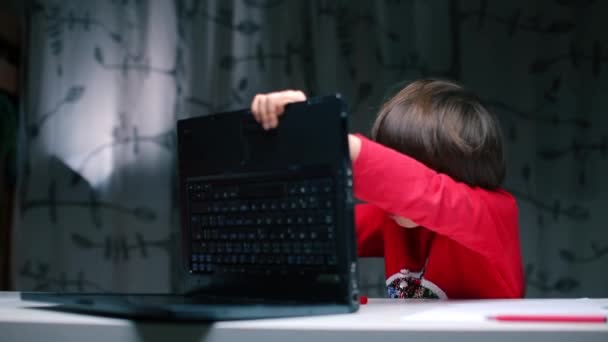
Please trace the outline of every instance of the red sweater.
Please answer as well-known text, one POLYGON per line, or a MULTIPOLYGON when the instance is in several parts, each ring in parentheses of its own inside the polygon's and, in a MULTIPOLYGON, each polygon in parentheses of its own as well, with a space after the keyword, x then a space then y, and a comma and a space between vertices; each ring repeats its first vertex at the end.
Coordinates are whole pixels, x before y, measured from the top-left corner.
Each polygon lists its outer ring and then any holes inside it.
POLYGON ((412 158, 360 136, 362 142, 361 151, 353 165, 355 197, 367 203, 356 206, 356 224, 358 240, 358 252, 360 256, 384 256, 389 297, 399 298, 420 297, 463 299, 468 298, 521 298, 524 294, 524 286, 518 227, 518 213, 515 199, 504 190, 490 191, 460 183, 446 175, 438 173, 412 158), (391 216, 402 216, 410 219, 421 226, 416 228, 405 228, 397 225, 391 216))

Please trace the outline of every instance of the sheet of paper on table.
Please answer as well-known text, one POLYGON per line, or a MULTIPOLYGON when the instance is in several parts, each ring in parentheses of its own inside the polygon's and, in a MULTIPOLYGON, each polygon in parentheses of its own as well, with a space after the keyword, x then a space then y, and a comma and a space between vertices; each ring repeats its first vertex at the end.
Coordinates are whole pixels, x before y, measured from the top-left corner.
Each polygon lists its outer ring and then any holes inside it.
POLYGON ((524 302, 515 300, 494 300, 472 301, 448 301, 441 307, 427 310, 408 315, 402 316, 401 320, 409 322, 479 322, 486 321, 491 317, 502 315, 566 315, 570 316, 577 315, 599 315, 608 316, 608 299, 596 300, 598 299, 591 300, 583 298, 575 300, 569 299, 550 299, 528 300, 524 302))

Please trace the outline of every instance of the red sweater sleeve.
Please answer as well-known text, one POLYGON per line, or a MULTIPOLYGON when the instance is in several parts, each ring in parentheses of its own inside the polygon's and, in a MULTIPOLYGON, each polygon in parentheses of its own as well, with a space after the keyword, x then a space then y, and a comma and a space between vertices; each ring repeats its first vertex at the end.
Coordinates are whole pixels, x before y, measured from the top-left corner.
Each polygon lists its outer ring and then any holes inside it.
POLYGON ((502 233, 498 231, 504 225, 499 222, 504 216, 504 210, 498 215, 494 215, 488 206, 490 202, 495 208, 504 209, 516 219, 517 213, 515 202, 511 195, 504 191, 489 191, 479 188, 472 188, 466 184, 455 181, 447 175, 438 173, 412 158, 358 135, 362 142, 360 154, 353 165, 355 196, 360 199, 390 213, 411 219, 419 225, 451 239, 466 247, 487 257, 492 260, 496 260, 495 256, 500 253, 502 233))

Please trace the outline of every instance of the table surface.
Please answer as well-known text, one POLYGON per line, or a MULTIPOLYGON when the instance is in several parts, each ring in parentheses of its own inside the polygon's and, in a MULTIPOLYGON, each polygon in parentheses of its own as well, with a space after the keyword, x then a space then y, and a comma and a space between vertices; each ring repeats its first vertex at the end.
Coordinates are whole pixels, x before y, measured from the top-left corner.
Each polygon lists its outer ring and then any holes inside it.
POLYGON ((566 341, 581 337, 585 341, 608 341, 608 323, 518 323, 498 322, 487 318, 489 314, 528 313, 562 313, 572 315, 581 314, 608 315, 608 299, 534 299, 512 300, 446 301, 371 299, 354 314, 207 323, 203 322, 149 322, 49 310, 53 304, 22 301, 16 292, 0 292, 0 341, 36 341, 42 338, 47 342, 58 341, 162 341, 166 340, 183 341, 233 341, 237 339, 246 339, 250 341, 312 341, 316 342, 345 340, 352 341, 403 341, 408 338, 432 341, 468 341, 474 340, 509 341, 519 340, 542 341, 566 341))

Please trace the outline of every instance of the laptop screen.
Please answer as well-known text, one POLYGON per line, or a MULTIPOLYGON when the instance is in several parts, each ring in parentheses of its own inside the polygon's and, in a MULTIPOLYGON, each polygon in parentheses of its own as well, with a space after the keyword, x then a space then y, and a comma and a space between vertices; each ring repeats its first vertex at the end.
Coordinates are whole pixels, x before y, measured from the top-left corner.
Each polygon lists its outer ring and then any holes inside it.
POLYGON ((244 110, 182 120, 178 124, 179 158, 183 251, 188 291, 225 294, 230 293, 245 297, 284 298, 325 301, 331 299, 341 302, 351 301, 357 290, 356 249, 354 231, 351 169, 347 143, 347 113, 345 104, 335 95, 288 105, 277 129, 264 131, 248 110, 244 110))

